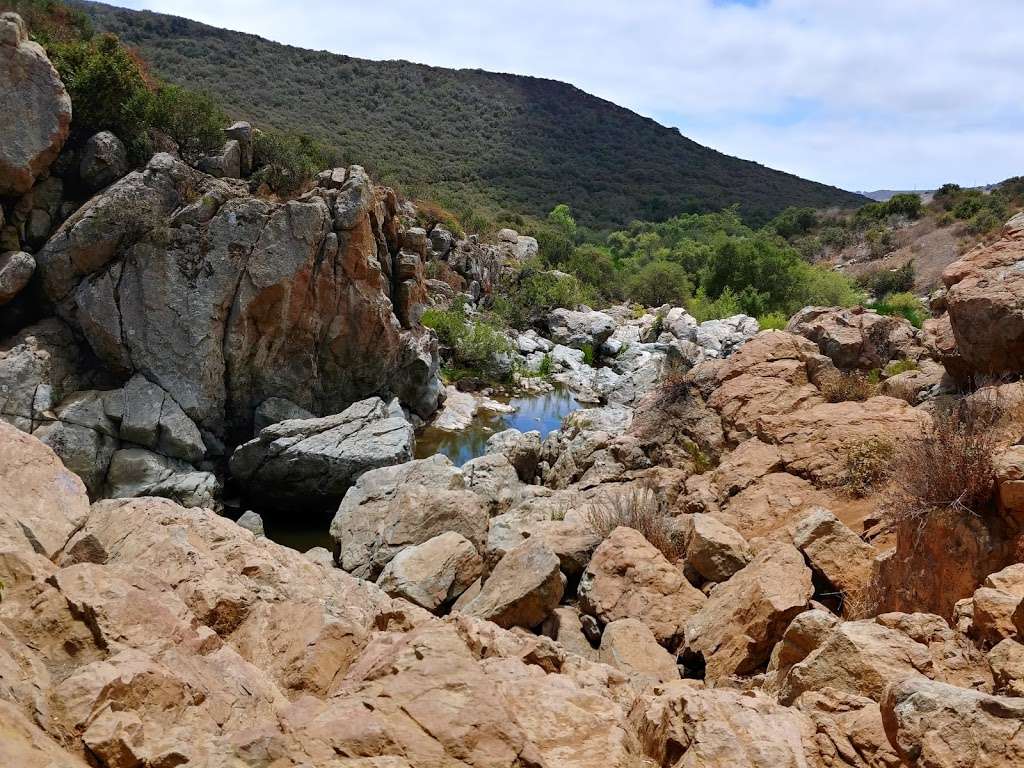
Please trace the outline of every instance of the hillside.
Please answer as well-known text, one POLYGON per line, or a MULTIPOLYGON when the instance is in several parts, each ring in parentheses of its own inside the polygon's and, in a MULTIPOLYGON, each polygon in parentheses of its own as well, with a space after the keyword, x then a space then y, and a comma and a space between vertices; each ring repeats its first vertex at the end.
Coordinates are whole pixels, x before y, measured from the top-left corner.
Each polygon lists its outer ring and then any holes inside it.
POLYGON ((140 50, 155 73, 166 80, 212 93, 233 115, 277 128, 303 131, 339 147, 347 161, 359 162, 384 181, 396 184, 409 195, 434 198, 463 212, 468 208, 542 215, 559 203, 568 203, 583 225, 605 228, 626 224, 635 219, 662 220, 685 211, 706 211, 739 204, 746 219, 759 223, 791 205, 819 207, 862 204, 862 197, 710 150, 651 120, 561 82, 474 70, 451 70, 398 61, 372 61, 300 49, 166 15, 126 10, 100 4, 80 3, 100 30, 111 31, 140 50))

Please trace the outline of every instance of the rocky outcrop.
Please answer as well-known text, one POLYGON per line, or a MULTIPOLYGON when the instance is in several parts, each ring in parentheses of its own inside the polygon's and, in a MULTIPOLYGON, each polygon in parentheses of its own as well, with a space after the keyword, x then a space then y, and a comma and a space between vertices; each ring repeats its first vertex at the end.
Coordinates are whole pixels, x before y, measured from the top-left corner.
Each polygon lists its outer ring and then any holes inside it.
POLYGON ((850 309, 815 307, 807 307, 792 317, 786 328, 787 332, 804 336, 818 345, 822 353, 831 359, 836 366, 842 370, 883 368, 891 360, 918 360, 924 352, 918 332, 904 318, 880 315, 876 312, 859 307, 850 309))
POLYGON ((270 397, 284 398, 317 415, 335 413, 371 394, 391 392, 423 417, 436 408, 440 392, 434 336, 414 323, 419 294, 409 287, 422 279, 415 268, 407 275, 400 268, 393 215, 393 198, 376 191, 360 167, 348 168, 341 189, 316 189, 298 200, 277 204, 249 196, 244 185, 205 176, 166 154, 157 154, 147 165, 104 190, 66 221, 36 257, 47 296, 108 369, 123 376, 139 372, 164 389, 202 429, 232 443, 252 436, 254 409, 270 397))
POLYGON ((612 317, 602 312, 594 311, 576 311, 568 309, 556 309, 548 317, 546 321, 550 337, 555 343, 578 349, 589 348, 592 352, 598 349, 611 335, 616 328, 616 323, 612 317))
POLYGON ((255 497, 277 501, 338 502, 361 475, 369 470, 410 461, 413 453, 414 430, 395 403, 390 406, 378 398, 371 398, 356 403, 339 414, 315 419, 289 420, 270 425, 261 431, 257 438, 237 448, 230 458, 231 476, 246 484, 247 492, 255 497))
POLYGON ((64 86, 42 47, 28 39, 28 32, 22 19, 15 13, 3 13, 0 17, 0 133, 4 138, 0 148, 0 196, 17 196, 29 191, 35 181, 57 157, 69 133, 72 110, 70 99, 64 86))
POLYGON ((1024 257, 1024 227, 1019 226, 1019 215, 1005 227, 1002 239, 990 245, 981 245, 947 268, 943 274, 943 281, 947 287, 946 303, 958 353, 972 370, 985 374, 1018 374, 1024 371, 1024 301, 1024 272, 1021 268, 1024 257))

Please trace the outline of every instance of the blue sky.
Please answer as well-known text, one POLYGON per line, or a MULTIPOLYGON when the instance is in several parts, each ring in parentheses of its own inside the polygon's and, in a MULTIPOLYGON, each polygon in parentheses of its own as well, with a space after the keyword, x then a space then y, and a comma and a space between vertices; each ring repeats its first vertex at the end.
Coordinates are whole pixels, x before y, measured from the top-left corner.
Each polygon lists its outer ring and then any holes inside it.
POLYGON ((171 13, 295 45, 377 59, 398 58, 441 66, 478 68, 560 79, 681 130, 684 135, 722 151, 848 189, 935 187, 947 181, 973 185, 1024 174, 1024 1, 1012 0, 571 0, 474 1, 470 0, 397 0, 371 4, 363 0, 304 0, 300 3, 263 0, 115 0, 120 5, 171 13))

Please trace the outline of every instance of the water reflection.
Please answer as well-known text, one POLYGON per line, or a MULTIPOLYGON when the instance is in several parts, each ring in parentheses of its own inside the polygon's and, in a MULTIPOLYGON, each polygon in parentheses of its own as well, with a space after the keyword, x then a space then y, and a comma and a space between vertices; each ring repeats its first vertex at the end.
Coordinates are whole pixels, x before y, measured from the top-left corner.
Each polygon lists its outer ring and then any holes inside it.
POLYGON ((538 430, 543 438, 560 427, 565 416, 581 407, 565 389, 557 388, 550 392, 503 400, 517 409, 511 413, 479 412, 469 427, 459 432, 450 432, 429 427, 417 435, 415 458, 426 458, 439 452, 449 457, 457 467, 469 460, 484 454, 486 441, 495 433, 508 429, 516 429, 522 432, 538 430))

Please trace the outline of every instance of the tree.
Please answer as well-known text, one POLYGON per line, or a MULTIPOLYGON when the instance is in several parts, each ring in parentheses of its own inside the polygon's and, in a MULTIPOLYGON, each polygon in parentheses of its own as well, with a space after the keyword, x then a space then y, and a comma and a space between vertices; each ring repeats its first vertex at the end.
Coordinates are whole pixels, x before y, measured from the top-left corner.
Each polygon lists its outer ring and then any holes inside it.
POLYGON ((570 207, 565 204, 559 204, 549 213, 547 218, 549 223, 561 231, 565 236, 571 240, 575 239, 577 231, 576 220, 572 217, 570 207))
POLYGON ((686 272, 682 267, 671 262, 653 261, 643 267, 630 278, 628 285, 628 291, 630 298, 646 306, 658 306, 668 303, 681 306, 691 295, 692 285, 686 272))

